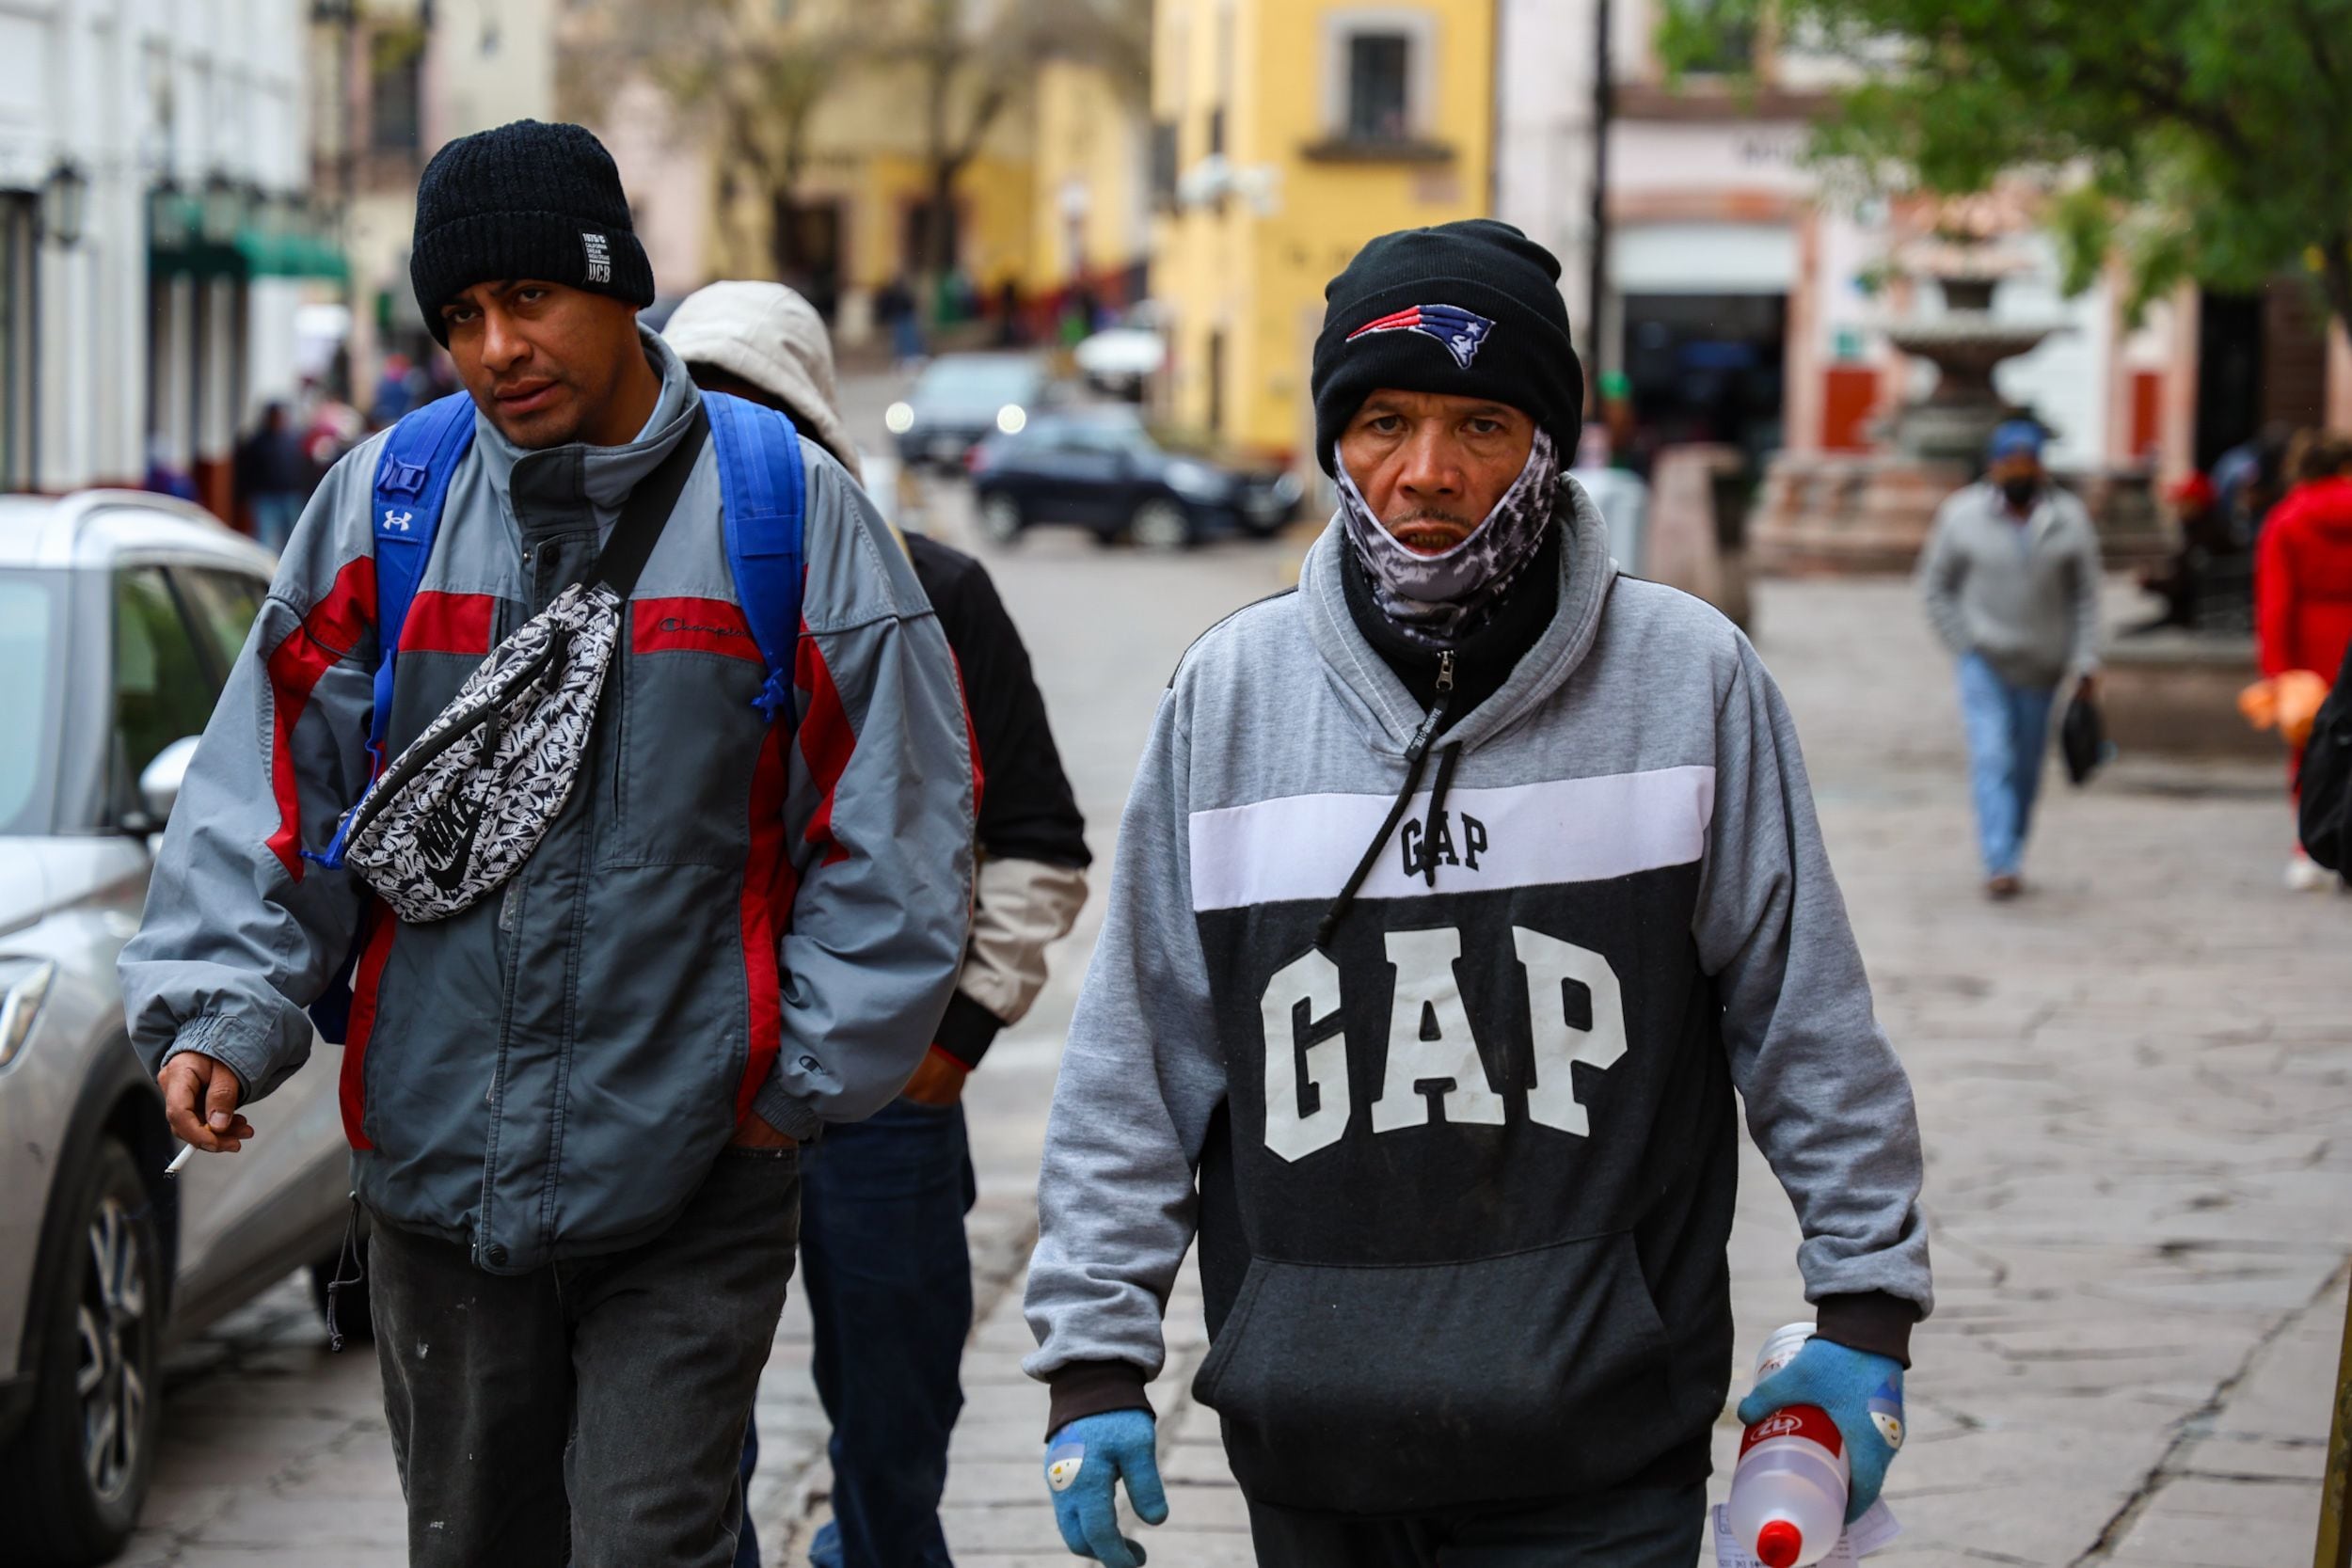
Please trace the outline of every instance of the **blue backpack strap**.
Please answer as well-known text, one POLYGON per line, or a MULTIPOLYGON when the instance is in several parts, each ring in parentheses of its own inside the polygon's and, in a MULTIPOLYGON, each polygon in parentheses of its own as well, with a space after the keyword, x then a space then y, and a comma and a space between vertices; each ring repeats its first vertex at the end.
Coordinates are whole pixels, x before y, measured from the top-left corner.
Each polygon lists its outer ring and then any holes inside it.
POLYGON ((458 391, 405 415, 394 427, 380 454, 373 493, 377 624, 379 653, 369 747, 374 771, 380 772, 392 694, 395 658, 405 622, 429 557, 453 472, 471 444, 475 429, 475 406, 469 395, 458 391))
POLYGON ((767 678, 754 705, 772 722, 793 723, 794 657, 801 626, 804 578, 804 477, 800 438, 789 419, 781 412, 727 394, 703 393, 719 467, 726 552, 743 611, 767 670, 767 678))
MULTIPOLYGON (((386 767, 385 743, 393 697, 396 656, 407 614, 428 562, 453 474, 470 447, 475 433, 475 405, 469 395, 459 391, 415 409, 393 425, 379 454, 372 493, 376 625, 379 648, 367 744, 371 782, 386 767)), ((352 812, 347 810, 326 851, 305 856, 331 869, 342 865, 352 812)))

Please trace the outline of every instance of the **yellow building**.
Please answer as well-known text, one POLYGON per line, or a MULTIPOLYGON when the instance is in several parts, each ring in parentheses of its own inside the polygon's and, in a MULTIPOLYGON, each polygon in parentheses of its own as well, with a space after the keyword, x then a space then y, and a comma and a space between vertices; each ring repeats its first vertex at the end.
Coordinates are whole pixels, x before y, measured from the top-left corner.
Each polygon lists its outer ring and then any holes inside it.
POLYGON ((1495 42, 1494 0, 1160 0, 1153 41, 1154 195, 1162 211, 1153 227, 1152 290, 1171 316, 1168 412, 1176 423, 1311 467, 1313 429, 1307 383, 1326 284, 1367 239, 1385 231, 1482 214, 1489 209, 1495 42))

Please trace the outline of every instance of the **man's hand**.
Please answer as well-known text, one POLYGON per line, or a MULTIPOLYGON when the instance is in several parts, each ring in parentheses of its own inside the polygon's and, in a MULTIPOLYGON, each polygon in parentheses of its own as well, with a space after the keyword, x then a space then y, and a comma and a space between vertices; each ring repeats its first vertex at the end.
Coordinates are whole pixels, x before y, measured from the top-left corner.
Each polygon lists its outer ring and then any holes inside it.
POLYGON ((1154 1420, 1149 1410, 1130 1409, 1104 1413, 1073 1420, 1048 1438, 1045 1474, 1058 1527, 1067 1546, 1074 1555, 1094 1559, 1108 1568, 1140 1568, 1147 1559, 1141 1546, 1119 1534, 1114 1482, 1123 1475, 1136 1513, 1147 1524, 1159 1525, 1168 1517, 1168 1508, 1156 1466, 1154 1420))
POLYGON ((959 1102, 970 1070, 936 1046, 930 1050, 901 1092, 903 1098, 917 1103, 931 1106, 950 1106, 959 1102))
POLYGON ((1751 1426, 1776 1411, 1793 1405, 1812 1405, 1827 1414, 1845 1441, 1850 1464, 1850 1492, 1846 1520, 1850 1525, 1878 1499, 1888 1465, 1904 1440, 1902 1367, 1891 1358, 1817 1338, 1806 1341, 1792 1361, 1760 1384, 1739 1406, 1738 1417, 1743 1426, 1751 1426))
POLYGON ((243 1087, 235 1072, 225 1064, 198 1051, 187 1051, 172 1056, 158 1072, 157 1081, 164 1099, 168 1128, 174 1135, 201 1152, 239 1152, 243 1141, 255 1135, 253 1127, 236 1109, 243 1097, 243 1087))
POLYGON ((738 1122, 730 1141, 730 1147, 762 1149, 771 1149, 795 1147, 797 1140, 778 1131, 755 1112, 747 1111, 738 1122))

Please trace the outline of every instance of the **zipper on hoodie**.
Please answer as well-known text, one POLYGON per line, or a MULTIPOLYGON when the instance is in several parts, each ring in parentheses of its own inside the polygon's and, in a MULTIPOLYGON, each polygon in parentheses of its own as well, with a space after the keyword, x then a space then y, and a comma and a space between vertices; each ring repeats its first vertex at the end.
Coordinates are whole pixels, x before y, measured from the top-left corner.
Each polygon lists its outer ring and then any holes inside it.
POLYGON ((1449 648, 1441 651, 1435 689, 1441 696, 1452 692, 1454 688, 1455 651, 1449 648))

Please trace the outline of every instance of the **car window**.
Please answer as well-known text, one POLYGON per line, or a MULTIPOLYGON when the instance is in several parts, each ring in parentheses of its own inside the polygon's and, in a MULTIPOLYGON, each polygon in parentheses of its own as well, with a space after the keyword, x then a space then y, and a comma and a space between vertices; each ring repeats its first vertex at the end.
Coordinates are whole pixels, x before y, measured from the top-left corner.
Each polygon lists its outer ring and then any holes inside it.
POLYGON ((128 790, 153 758, 175 740, 201 733, 216 696, 163 569, 150 566, 122 569, 116 574, 113 677, 116 754, 120 786, 128 790))
POLYGON ((947 356, 933 360, 919 376, 914 392, 917 400, 954 404, 989 404, 1024 402, 1033 397, 1039 388, 1039 376, 1034 365, 1015 357, 947 356))
POLYGON ((60 658, 63 573, 25 571, 0 573, 0 833, 41 832, 47 774, 55 760, 50 754, 51 718, 63 674, 60 658))
POLYGON ((214 668, 225 673, 242 652, 251 626, 267 593, 267 583, 254 576, 230 569, 177 568, 175 574, 206 650, 215 656, 214 668))

